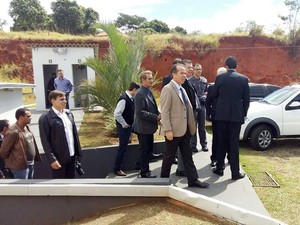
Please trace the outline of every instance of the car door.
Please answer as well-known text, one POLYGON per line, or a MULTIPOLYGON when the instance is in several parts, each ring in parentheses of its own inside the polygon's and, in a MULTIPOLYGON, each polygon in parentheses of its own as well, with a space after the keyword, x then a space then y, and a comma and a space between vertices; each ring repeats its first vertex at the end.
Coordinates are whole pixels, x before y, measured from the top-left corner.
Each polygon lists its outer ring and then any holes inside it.
POLYGON ((282 110, 283 114, 282 116, 283 118, 282 123, 283 121, 282 128, 282 134, 280 135, 300 135, 300 94, 299 94, 291 100, 284 104, 282 110))

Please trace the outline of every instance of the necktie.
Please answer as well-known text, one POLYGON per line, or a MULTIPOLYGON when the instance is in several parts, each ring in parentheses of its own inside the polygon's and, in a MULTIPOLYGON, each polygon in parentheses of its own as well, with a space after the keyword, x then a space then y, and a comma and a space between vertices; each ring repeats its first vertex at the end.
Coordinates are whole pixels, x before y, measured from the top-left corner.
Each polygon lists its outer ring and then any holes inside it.
POLYGON ((180 89, 182 98, 185 105, 187 117, 188 120, 188 115, 189 111, 188 113, 189 107, 188 102, 185 94, 183 90, 182 89, 181 87, 180 89))

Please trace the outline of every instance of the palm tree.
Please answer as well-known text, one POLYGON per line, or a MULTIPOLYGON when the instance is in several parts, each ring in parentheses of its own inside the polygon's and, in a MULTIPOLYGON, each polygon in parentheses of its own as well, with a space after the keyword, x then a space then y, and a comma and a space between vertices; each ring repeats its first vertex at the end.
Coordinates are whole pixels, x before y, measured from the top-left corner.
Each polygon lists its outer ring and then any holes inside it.
POLYGON ((84 64, 94 70, 96 74, 95 79, 89 80, 82 83, 77 94, 80 95, 85 94, 88 98, 87 105, 93 104, 102 106, 107 114, 111 117, 117 101, 121 93, 128 89, 129 85, 132 81, 137 81, 140 73, 140 67, 145 54, 145 49, 144 40, 141 34, 131 34, 131 36, 125 36, 118 31, 114 24, 100 24, 100 28, 105 32, 106 32, 110 40, 110 45, 106 54, 101 59, 97 58, 87 58, 84 64))

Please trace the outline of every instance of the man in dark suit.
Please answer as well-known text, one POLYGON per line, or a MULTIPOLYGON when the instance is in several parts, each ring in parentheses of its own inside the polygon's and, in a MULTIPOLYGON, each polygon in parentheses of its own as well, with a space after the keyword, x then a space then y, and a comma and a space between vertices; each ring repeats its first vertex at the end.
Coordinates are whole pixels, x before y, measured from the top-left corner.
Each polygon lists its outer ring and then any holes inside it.
MULTIPOLYGON (((210 157, 211 161, 211 166, 214 167, 216 166, 217 158, 217 129, 215 121, 215 116, 216 100, 212 98, 214 84, 212 84, 208 86, 207 91, 207 96, 205 104, 206 110, 206 119, 209 121, 211 121, 212 127, 212 153, 210 157)), ((223 73, 227 72, 227 69, 224 67, 220 67, 217 71, 217 76, 223 73)))
POLYGON ((135 126, 138 137, 140 150, 140 158, 139 162, 140 168, 140 173, 141 177, 146 178, 154 178, 157 176, 151 174, 149 167, 149 161, 151 156, 153 152, 154 134, 156 131, 160 122, 161 117, 159 112, 157 106, 155 99, 150 89, 153 84, 153 79, 152 72, 148 70, 142 72, 140 79, 141 83, 141 87, 137 92, 134 98, 135 106, 135 126))
POLYGON ((240 173, 239 162, 239 135, 241 126, 244 122, 244 118, 246 117, 250 101, 250 94, 248 82, 248 78, 247 77, 236 72, 237 60, 234 56, 229 56, 225 63, 228 71, 216 77, 216 79, 213 91, 213 96, 216 100, 216 106, 215 119, 217 128, 218 148, 218 152, 216 168, 213 172, 218 175, 223 176, 224 161, 226 153, 228 151, 231 172, 232 176, 232 180, 237 180, 245 177, 245 173, 240 173))
POLYGON ((195 134, 195 124, 192 106, 189 100, 186 92, 181 85, 186 81, 186 70, 185 65, 180 63, 172 66, 172 81, 162 89, 161 96, 162 128, 160 133, 165 136, 166 146, 161 171, 161 177, 169 177, 171 167, 175 157, 176 152, 179 147, 184 165, 189 187, 194 187, 205 188, 210 185, 199 181, 197 171, 192 158, 192 150, 189 144, 191 135, 195 134))

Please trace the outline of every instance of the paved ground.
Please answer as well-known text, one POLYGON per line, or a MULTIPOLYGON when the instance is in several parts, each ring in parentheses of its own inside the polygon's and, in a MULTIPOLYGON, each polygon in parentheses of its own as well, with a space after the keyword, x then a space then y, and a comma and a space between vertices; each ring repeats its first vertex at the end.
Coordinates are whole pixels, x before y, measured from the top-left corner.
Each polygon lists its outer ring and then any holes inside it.
MULTIPOLYGON (((171 174, 171 182, 177 186, 221 201, 256 212, 263 215, 269 216, 269 214, 256 194, 248 177, 241 180, 235 181, 231 181, 231 173, 228 164, 226 166, 223 177, 220 177, 212 173, 212 169, 210 165, 210 157, 211 152, 199 152, 194 154, 193 156, 196 167, 198 170, 199 180, 207 182, 211 185, 208 189, 191 188, 187 187, 187 182, 186 178, 174 176, 177 166, 173 164, 171 174)), ((37 140, 40 151, 43 152, 40 142, 38 127, 38 118, 43 112, 32 109, 31 111, 33 115, 32 118, 31 128, 37 140)), ((159 175, 162 161, 160 160, 150 163, 150 167, 154 174, 159 175)), ((79 129, 83 114, 82 110, 72 110, 78 129, 79 129)), ((137 171, 133 171, 128 173, 127 177, 138 177, 137 171)), ((211 148, 211 136, 208 134, 208 147, 211 148)))

